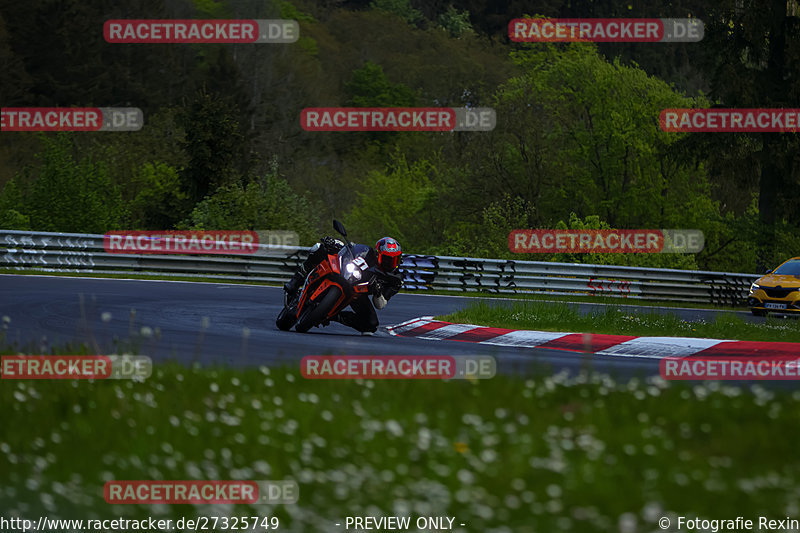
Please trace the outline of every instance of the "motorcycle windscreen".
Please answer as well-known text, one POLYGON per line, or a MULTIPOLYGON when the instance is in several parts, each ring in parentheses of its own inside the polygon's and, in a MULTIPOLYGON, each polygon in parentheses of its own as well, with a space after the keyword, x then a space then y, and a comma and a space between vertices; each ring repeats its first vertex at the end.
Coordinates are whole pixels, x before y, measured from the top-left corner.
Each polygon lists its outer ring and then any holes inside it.
POLYGON ((340 271, 345 278, 354 285, 358 285, 367 282, 372 278, 374 274, 372 270, 376 263, 376 255, 373 249, 368 246, 357 244, 352 244, 352 251, 346 247, 339 251, 340 271))

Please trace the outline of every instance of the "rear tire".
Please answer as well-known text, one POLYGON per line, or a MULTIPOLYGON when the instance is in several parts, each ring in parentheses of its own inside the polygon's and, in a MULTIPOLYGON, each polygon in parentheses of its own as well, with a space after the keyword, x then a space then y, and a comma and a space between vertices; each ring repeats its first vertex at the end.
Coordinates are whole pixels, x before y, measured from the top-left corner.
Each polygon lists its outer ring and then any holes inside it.
POLYGON ((307 332, 310 328, 322 322, 342 295, 342 290, 335 286, 332 286, 313 308, 304 311, 297 321, 295 328, 297 332, 303 333, 307 332))
POLYGON ((295 314, 288 305, 284 307, 278 316, 276 320, 276 325, 280 330, 285 331, 289 331, 298 319, 295 314))

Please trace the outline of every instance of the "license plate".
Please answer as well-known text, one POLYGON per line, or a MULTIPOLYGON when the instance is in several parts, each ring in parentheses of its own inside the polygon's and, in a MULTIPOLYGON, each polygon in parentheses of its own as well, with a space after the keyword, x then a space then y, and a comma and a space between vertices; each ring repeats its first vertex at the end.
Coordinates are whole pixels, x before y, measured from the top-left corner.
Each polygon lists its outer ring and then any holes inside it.
POLYGON ((787 308, 787 304, 783 303, 765 303, 765 308, 770 309, 778 309, 782 310, 787 308))

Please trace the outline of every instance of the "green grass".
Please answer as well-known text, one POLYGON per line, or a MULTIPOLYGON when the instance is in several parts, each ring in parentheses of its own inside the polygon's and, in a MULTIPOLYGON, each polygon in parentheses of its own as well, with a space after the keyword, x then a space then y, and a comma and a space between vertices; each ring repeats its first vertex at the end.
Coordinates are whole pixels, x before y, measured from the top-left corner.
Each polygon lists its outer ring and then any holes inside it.
POLYGON ((659 516, 746 517, 796 515, 800 506, 800 463, 795 448, 800 435, 800 392, 742 389, 717 383, 691 386, 654 379, 617 382, 609 377, 582 375, 570 378, 545 372, 529 379, 503 376, 476 382, 303 380, 296 368, 193 368, 158 364, 148 381, 1 381, 0 390, 4 410, 0 443, 0 506, 5 516, 91 519, 198 516, 279 516, 282 532, 339 531, 333 524, 350 515, 456 516, 457 532, 656 531, 659 516), (102 485, 109 479, 295 479, 301 487, 297 505, 260 506, 172 506, 108 505, 102 498, 102 485))
POLYGON ((432 291, 403 291, 414 294, 425 294, 468 297, 473 298, 490 298, 529 301, 576 303, 592 303, 615 306, 627 305, 649 307, 664 307, 698 309, 711 309, 717 311, 723 310, 734 311, 741 311, 749 308, 744 306, 716 305, 710 303, 652 300, 640 299, 629 297, 621 297, 599 296, 577 293, 567 294, 554 294, 547 292, 510 294, 501 293, 449 291, 436 290, 432 291))
POLYGON ((563 303, 515 302, 509 305, 500 305, 488 302, 473 302, 463 309, 437 318, 445 321, 515 329, 642 336, 666 336, 712 338, 738 340, 800 342, 800 320, 770 317, 763 323, 747 322, 733 313, 719 313, 713 321, 685 321, 675 314, 653 311, 632 313, 620 307, 611 306, 584 314, 574 306, 563 303))

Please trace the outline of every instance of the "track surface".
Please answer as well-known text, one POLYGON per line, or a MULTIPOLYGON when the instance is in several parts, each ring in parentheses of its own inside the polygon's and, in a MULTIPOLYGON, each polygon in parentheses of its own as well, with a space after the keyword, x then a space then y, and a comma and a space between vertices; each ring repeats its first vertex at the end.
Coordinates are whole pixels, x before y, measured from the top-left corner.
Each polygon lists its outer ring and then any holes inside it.
MULTIPOLYGON (((555 371, 564 369, 577 370, 589 364, 596 370, 621 376, 658 374, 658 361, 626 357, 590 356, 563 351, 525 348, 507 348, 455 342, 434 342, 411 338, 391 337, 382 327, 374 337, 363 337, 348 328, 335 323, 306 334, 279 331, 273 323, 282 306, 282 290, 276 287, 184 282, 0 275, 0 317, 10 317, 6 339, 29 352, 48 353, 51 346, 62 347, 69 343, 88 343, 97 354, 110 353, 129 344, 115 344, 116 340, 134 341, 138 353, 157 360, 174 359, 186 363, 196 361, 204 364, 255 365, 280 362, 295 364, 305 355, 343 354, 366 355, 494 355, 500 371, 522 372, 531 365, 548 367, 555 371)), ((445 314, 466 306, 470 298, 399 293, 378 316, 383 327, 421 316, 445 314)), ((686 320, 712 320, 716 311, 692 309, 662 309, 677 314, 686 320)), ((596 308, 598 304, 576 304, 584 313, 596 308)), ((655 309, 626 306, 633 312, 655 309)), ((499 304, 504 300, 489 299, 499 304)))

